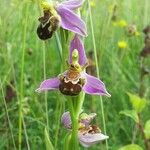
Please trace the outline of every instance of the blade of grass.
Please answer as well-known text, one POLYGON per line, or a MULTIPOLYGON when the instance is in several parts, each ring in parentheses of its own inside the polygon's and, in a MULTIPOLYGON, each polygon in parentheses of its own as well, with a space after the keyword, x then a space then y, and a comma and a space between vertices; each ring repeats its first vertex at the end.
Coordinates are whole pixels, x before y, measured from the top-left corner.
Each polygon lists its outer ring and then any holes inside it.
POLYGON ((24 131, 25 137, 26 139, 27 149, 30 150, 30 147, 27 133, 26 126, 24 119, 24 116, 22 119, 24 131))
MULTIPOLYGON (((14 82, 14 86, 11 85, 9 86, 12 86, 13 89, 16 93, 17 101, 19 101, 19 95, 20 97, 19 93, 20 95, 19 91, 14 87, 17 87, 16 74, 15 72, 14 61, 10 52, 8 55, 7 53, 8 58, 11 68, 10 70, 12 70, 12 74, 14 82)), ((29 150, 30 150, 29 140, 28 137, 27 133, 26 126, 24 119, 25 118, 22 119, 24 131, 26 140, 27 148, 29 150)), ((7 84, 9 84, 8 82, 7 84)))
POLYGON ((19 106, 19 129, 18 133, 19 131, 18 138, 19 150, 21 150, 22 136, 22 120, 23 116, 22 109, 22 101, 24 97, 24 85, 23 87, 24 79, 24 66, 25 58, 25 54, 26 40, 25 42, 26 38, 27 29, 28 17, 28 13, 29 5, 27 2, 25 5, 25 17, 24 21, 25 19, 23 30, 23 37, 22 50, 21 65, 21 70, 20 85, 20 91, 19 106))
POLYGON ((45 138, 46 150, 54 150, 54 148, 50 139, 49 136, 47 129, 45 128, 44 132, 45 138))
MULTIPOLYGON (((93 22, 91 8, 89 0, 88 1, 88 5, 89 13, 90 25, 92 37, 93 48, 94 52, 95 61, 96 67, 97 77, 99 78, 100 77, 99 72, 99 68, 97 56, 97 52, 95 38, 94 33, 93 22)), ((103 97, 99 96, 101 109, 102 117, 104 132, 106 135, 106 127, 105 118, 103 104, 102 98, 103 97)), ((108 143, 106 139, 106 149, 108 150, 108 143)))

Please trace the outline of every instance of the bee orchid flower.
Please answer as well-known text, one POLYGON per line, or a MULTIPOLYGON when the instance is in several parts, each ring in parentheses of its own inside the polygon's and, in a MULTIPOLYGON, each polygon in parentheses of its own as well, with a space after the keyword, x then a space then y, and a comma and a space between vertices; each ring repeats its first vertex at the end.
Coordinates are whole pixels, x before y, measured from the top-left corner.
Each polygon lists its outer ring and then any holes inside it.
POLYGON ((79 36, 77 35, 75 35, 75 36, 71 42, 70 47, 70 55, 68 63, 68 70, 61 74, 57 77, 50 79, 48 79, 42 82, 39 87, 36 91, 41 92, 41 91, 52 90, 60 90, 60 92, 66 95, 74 96, 78 95, 81 91, 83 91, 88 94, 95 95, 103 95, 110 96, 110 95, 107 91, 103 82, 97 78, 93 76, 89 75, 85 72, 85 68, 87 67, 87 59, 85 53, 84 47, 82 42, 79 36))
MULTIPOLYGON (((79 117, 79 121, 78 134, 78 138, 81 145, 85 147, 89 147, 101 141, 110 138, 106 135, 102 134, 100 128, 95 125, 91 124, 91 123, 96 116, 96 113, 92 113, 88 115, 89 114, 83 113, 81 113, 79 117)), ((69 111, 68 111, 64 113, 61 118, 61 122, 65 128, 69 131, 71 131, 71 117, 69 111)))
POLYGON ((87 36, 86 26, 84 22, 75 12, 75 10, 81 6, 83 4, 84 0, 69 0, 58 3, 57 3, 53 1, 51 2, 47 2, 45 1, 41 3, 41 7, 42 5, 44 16, 39 18, 40 24, 37 29, 37 33, 40 39, 45 40, 52 37, 53 34, 57 29, 60 26, 64 29, 71 31, 78 34, 82 36, 87 36))

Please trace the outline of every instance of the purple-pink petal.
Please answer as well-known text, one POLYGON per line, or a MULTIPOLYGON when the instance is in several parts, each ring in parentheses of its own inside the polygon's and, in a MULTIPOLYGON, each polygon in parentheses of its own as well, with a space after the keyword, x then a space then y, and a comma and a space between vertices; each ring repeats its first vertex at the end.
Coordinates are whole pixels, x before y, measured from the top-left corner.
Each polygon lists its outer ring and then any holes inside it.
POLYGON ((64 7, 69 9, 74 10, 78 8, 83 4, 85 0, 65 0, 67 1, 63 1, 63 2, 58 5, 60 5, 64 7))
POLYGON ((76 34, 70 44, 70 51, 69 62, 72 63, 72 53, 74 49, 77 49, 79 54, 79 63, 81 66, 85 64, 87 61, 86 55, 85 52, 83 43, 80 38, 79 35, 76 34))
POLYGON ((86 82, 82 89, 83 89, 84 92, 88 94, 97 95, 105 95, 110 97, 111 96, 107 91, 105 85, 102 81, 95 77, 87 74, 88 73, 86 73, 85 72, 86 82))
POLYGON ((43 81, 40 85, 38 89, 35 91, 39 92, 47 90, 55 90, 59 88, 60 80, 57 78, 51 78, 53 79, 48 79, 43 81))
POLYGON ((69 30, 82 36, 87 36, 86 26, 84 22, 77 16, 79 15, 77 15, 72 11, 60 5, 59 4, 57 8, 56 8, 58 13, 61 17, 61 27, 67 30, 69 30))
POLYGON ((88 133, 86 134, 82 135, 84 134, 80 134, 78 135, 79 139, 81 145, 85 147, 89 147, 92 146, 92 145, 97 143, 101 141, 109 138, 109 137, 103 134, 99 133, 94 133, 92 134, 88 133))
POLYGON ((71 120, 71 119, 69 111, 68 111, 64 113, 63 114, 61 118, 61 122, 64 126, 65 128, 70 129, 71 129, 71 123, 72 125, 71 120))

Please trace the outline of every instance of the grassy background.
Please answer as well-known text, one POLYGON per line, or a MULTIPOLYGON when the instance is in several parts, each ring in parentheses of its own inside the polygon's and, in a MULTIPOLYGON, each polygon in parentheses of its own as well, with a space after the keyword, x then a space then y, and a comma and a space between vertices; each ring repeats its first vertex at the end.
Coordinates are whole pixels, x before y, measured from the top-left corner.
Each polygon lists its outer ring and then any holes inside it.
MULTIPOLYGON (((16 148, 13 143, 13 139, 17 150, 18 148, 19 124, 19 102, 21 102, 24 123, 22 133, 22 149, 29 149, 34 150, 38 149, 45 150, 44 133, 44 129, 47 124, 47 118, 48 120, 49 132, 50 138, 56 149, 61 150, 61 149, 66 131, 60 123, 61 114, 67 109, 65 106, 65 100, 59 92, 49 92, 46 94, 37 94, 35 90, 43 79, 56 76, 61 72, 61 61, 55 35, 52 39, 45 42, 39 40, 36 34, 36 29, 38 25, 38 21, 37 20, 40 15, 40 10, 36 1, 16 0, 0 0, 0 81, 1 85, 0 104, 0 150, 12 150, 16 148), (15 97, 5 103, 6 88, 9 84, 16 93, 15 97), (10 81, 14 81, 13 85, 10 81)), ((92 12, 97 51, 98 55, 98 60, 101 79, 105 82, 106 86, 112 97, 110 98, 103 97, 107 133, 110 137, 108 141, 109 147, 110 150, 116 150, 122 146, 131 143, 133 135, 133 130, 135 126, 133 121, 120 115, 119 112, 122 110, 131 108, 126 92, 138 93, 139 85, 139 54, 144 44, 143 41, 144 36, 142 33, 143 28, 150 22, 150 17, 148 16, 150 13, 150 4, 149 0, 118 0, 114 1, 106 0, 92 0, 96 4, 90 8, 92 8, 92 12), (141 36, 128 37, 125 32, 126 29, 119 26, 114 26, 111 20, 111 9, 114 4, 117 4, 117 20, 125 20, 129 24, 135 24, 141 36), (123 39, 127 42, 127 49, 119 49, 117 43, 123 39)), ((85 99, 84 108, 87 113, 94 112, 98 112, 97 121, 103 132, 101 110, 99 97, 86 95, 85 99)), ((88 33, 89 36, 85 39, 85 44, 86 52, 93 50, 92 38, 87 5, 87 1, 86 1, 81 11, 81 13, 87 23, 88 33)), ((135 142, 144 148, 144 144, 139 132, 138 132, 135 142)), ((149 119, 150 115, 148 108, 142 113, 142 121, 149 119)), ((104 150, 104 143, 100 143, 89 149, 93 150, 104 150)), ((147 87, 146 98, 150 99, 149 88, 150 81, 147 77, 145 84, 147 87)), ((63 48, 63 57, 67 58, 68 54, 68 50, 63 48)), ((146 64, 150 64, 148 58, 146 64)))

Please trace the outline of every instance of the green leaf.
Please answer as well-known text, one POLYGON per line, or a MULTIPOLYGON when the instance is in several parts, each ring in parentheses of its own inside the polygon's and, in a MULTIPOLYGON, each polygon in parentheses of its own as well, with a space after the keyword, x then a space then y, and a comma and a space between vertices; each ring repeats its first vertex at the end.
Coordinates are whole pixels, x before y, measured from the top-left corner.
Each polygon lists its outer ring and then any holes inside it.
POLYGON ((117 150, 143 150, 139 145, 135 144, 132 144, 124 146, 117 150))
POLYGON ((144 131, 146 138, 150 139, 150 120, 148 120, 145 124, 144 131))
POLYGON ((139 118, 137 112, 134 110, 123 110, 122 112, 121 110, 119 114, 122 114, 131 118, 137 123, 139 122, 139 118))
POLYGON ((54 150, 54 148, 49 138, 49 135, 46 128, 45 127, 44 134, 45 138, 46 150, 54 150))
POLYGON ((140 113, 145 107, 147 103, 146 99, 142 98, 139 97, 139 96, 129 93, 127 93, 130 99, 130 101, 132 105, 132 107, 137 111, 135 112, 140 113))

